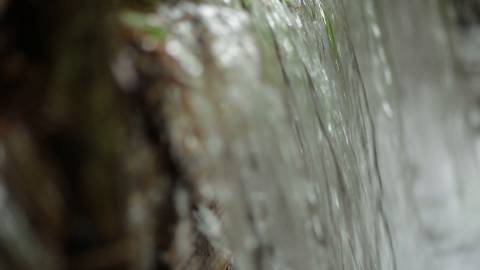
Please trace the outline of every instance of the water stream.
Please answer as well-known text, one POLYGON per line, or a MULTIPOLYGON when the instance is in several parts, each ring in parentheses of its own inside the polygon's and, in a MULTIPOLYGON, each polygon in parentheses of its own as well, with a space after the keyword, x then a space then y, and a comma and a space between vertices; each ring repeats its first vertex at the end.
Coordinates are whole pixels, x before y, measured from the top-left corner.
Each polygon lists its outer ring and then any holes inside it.
MULTIPOLYGON (((480 116, 476 75, 479 56, 478 25, 466 23, 450 2, 431 0, 355 0, 212 0, 205 3, 181 3, 170 7, 162 6, 151 20, 165 28, 165 52, 171 59, 173 76, 179 81, 168 89, 165 111, 175 154, 181 161, 198 192, 196 200, 200 202, 195 214, 198 230, 207 237, 221 258, 231 258, 235 269, 256 270, 318 269, 415 270, 474 270, 479 265, 480 207, 477 157, 480 116)), ((177 251, 188 253, 192 251, 181 241, 187 237, 189 224, 188 191, 180 186, 176 195, 180 224, 177 230, 177 251)), ((148 39, 143 46, 148 50, 148 39)))

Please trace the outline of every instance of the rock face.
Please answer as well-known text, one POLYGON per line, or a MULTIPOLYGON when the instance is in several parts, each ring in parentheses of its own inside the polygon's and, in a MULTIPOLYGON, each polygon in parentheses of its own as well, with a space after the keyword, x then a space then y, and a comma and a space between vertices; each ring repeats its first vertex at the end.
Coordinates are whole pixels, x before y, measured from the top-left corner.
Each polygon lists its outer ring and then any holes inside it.
POLYGON ((184 1, 177 3, 155 3, 151 1, 126 1, 123 7, 115 1, 73 1, 71 6, 56 0, 32 13, 35 1, 0 1, 0 35, 7 41, 0 44, 2 97, 0 115, 0 214, 0 269, 129 269, 256 270, 319 269, 374 270, 477 269, 480 231, 478 168, 478 133, 480 129, 478 77, 479 49, 478 5, 473 1, 403 0, 266 0, 184 1), (26 24, 37 25, 27 37, 24 31, 26 24), (30 15, 23 23, 17 14, 30 15), (48 16, 53 11, 63 16, 48 16))

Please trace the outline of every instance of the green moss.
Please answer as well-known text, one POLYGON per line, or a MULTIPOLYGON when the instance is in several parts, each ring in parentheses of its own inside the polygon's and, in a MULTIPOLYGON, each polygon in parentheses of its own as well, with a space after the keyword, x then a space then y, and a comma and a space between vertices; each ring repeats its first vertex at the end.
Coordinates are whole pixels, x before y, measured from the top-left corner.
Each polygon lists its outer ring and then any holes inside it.
POLYGON ((279 0, 283 5, 290 9, 295 9, 295 4, 294 6, 295 0, 279 0))
POLYGON ((243 8, 249 11, 251 10, 252 6, 252 1, 250 0, 241 0, 241 4, 243 8))
POLYGON ((126 11, 121 16, 121 21, 127 26, 132 28, 143 32, 149 38, 156 41, 160 41, 164 39, 166 35, 166 30, 162 26, 150 23, 152 15, 148 15, 143 13, 132 11, 126 11))
POLYGON ((334 30, 333 25, 332 19, 327 15, 325 15, 325 28, 328 40, 330 51, 331 56, 333 57, 337 67, 337 69, 340 69, 340 58, 338 50, 337 43, 334 30))
POLYGON ((337 49, 335 36, 334 32, 331 18, 328 16, 326 16, 325 19, 325 27, 327 35, 330 48, 336 51, 338 51, 337 49))
POLYGON ((146 25, 147 21, 146 17, 144 14, 137 12, 132 11, 128 11, 121 14, 121 18, 122 22, 126 24, 128 26, 136 28, 140 28, 146 25))

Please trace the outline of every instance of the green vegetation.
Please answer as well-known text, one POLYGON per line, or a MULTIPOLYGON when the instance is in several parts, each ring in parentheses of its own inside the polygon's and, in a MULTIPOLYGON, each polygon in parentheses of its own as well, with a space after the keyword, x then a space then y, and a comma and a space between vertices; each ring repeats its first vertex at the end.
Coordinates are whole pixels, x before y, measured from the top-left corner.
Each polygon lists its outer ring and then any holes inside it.
POLYGON ((165 29, 161 26, 157 24, 152 24, 152 15, 148 15, 140 12, 132 11, 126 11, 121 16, 121 21, 128 26, 136 30, 138 30, 147 35, 147 37, 155 41, 162 41, 165 37, 166 33, 165 29))

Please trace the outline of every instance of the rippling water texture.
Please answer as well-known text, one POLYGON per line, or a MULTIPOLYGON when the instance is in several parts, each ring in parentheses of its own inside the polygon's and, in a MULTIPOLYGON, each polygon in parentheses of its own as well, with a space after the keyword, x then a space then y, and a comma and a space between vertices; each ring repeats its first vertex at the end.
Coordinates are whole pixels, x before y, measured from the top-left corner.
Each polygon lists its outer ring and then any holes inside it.
POLYGON ((159 10, 166 32, 166 51, 178 64, 176 77, 183 82, 170 90, 166 110, 175 151, 198 184, 201 200, 221 202, 220 220, 206 208, 200 211, 200 228, 227 257, 232 253, 235 269, 263 270, 358 269, 377 270, 478 269, 480 208, 476 153, 480 114, 475 89, 475 64, 460 46, 468 46, 473 56, 478 45, 469 34, 456 28, 451 7, 432 0, 361 0, 349 1, 319 0, 246 0, 242 2, 226 0, 200 4, 185 3, 159 10))

